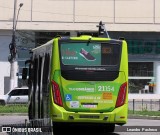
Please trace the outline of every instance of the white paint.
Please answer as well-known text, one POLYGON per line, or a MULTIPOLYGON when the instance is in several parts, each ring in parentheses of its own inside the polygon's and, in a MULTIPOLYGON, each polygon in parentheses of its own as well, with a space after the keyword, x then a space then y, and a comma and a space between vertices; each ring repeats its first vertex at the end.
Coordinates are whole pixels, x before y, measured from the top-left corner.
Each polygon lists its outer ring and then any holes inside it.
POLYGON ((11 36, 9 31, 4 31, 6 32, 1 31, 0 34, 0 94, 3 95, 4 93, 4 88, 5 90, 5 91, 9 91, 9 88, 8 90, 9 86, 8 88, 5 88, 5 84, 4 86, 5 83, 9 85, 9 82, 4 82, 5 77, 9 77, 10 75, 10 63, 8 62, 9 48, 9 44, 11 41, 11 36))
POLYGON ((160 94, 160 62, 154 62, 154 69, 155 83, 154 94, 160 94))

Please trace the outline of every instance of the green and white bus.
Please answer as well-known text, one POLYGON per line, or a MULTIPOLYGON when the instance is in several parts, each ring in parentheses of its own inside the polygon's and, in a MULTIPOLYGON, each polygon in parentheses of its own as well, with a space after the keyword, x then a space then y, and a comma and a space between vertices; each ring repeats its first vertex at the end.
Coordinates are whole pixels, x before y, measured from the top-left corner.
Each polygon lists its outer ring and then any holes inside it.
POLYGON ((29 118, 34 119, 50 117, 53 123, 53 127, 59 124, 68 123, 84 123, 101 124, 106 125, 106 130, 110 132, 114 132, 115 124, 122 125, 127 122, 128 106, 128 61, 127 44, 124 39, 119 39, 117 40, 106 37, 95 37, 84 35, 77 37, 57 37, 43 45, 32 50, 32 56, 29 71, 29 85, 30 89, 29 102, 29 118))

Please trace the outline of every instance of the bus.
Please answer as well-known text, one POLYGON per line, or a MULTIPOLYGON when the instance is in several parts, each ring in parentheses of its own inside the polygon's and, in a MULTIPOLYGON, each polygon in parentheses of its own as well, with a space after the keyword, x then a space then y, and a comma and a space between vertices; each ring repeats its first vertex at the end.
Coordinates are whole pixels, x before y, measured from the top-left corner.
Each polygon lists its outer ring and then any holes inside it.
POLYGON ((32 50, 32 56, 29 62, 29 76, 28 81, 30 90, 29 99, 29 118, 30 120, 50 117, 53 123, 53 127, 58 127, 57 125, 69 124, 84 123, 100 124, 103 125, 106 132, 114 132, 115 124, 122 125, 127 124, 128 106, 128 60, 127 43, 123 38, 117 39, 113 39, 104 35, 105 31, 102 26, 99 26, 99 36, 96 37, 88 35, 84 35, 73 37, 56 37, 44 44, 32 50))

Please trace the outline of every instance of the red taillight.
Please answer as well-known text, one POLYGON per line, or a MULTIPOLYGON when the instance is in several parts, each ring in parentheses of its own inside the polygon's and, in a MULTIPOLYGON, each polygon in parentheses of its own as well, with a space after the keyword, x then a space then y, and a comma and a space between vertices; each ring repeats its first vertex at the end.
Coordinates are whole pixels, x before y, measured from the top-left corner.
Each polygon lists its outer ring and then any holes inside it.
POLYGON ((120 106, 124 105, 126 97, 127 89, 127 82, 126 82, 122 84, 119 91, 116 104, 116 107, 120 107, 120 106))
POLYGON ((59 86, 55 81, 50 81, 52 82, 52 86, 53 98, 55 103, 60 106, 63 106, 61 95, 60 91, 59 86))

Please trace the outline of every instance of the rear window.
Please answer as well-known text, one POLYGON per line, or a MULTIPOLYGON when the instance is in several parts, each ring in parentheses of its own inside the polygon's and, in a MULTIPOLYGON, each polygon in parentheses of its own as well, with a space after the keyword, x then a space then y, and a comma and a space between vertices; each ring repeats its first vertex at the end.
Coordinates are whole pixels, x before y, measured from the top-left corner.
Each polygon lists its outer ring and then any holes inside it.
POLYGON ((60 42, 60 51, 61 73, 62 77, 66 79, 66 80, 85 81, 101 81, 105 80, 106 81, 111 81, 117 78, 119 73, 120 61, 121 55, 121 51, 122 45, 121 47, 122 42, 118 41, 106 41, 102 42, 98 41, 90 41, 92 42, 84 41, 74 41, 66 42, 62 41, 64 42, 60 42))
POLYGON ((121 51, 121 46, 118 44, 103 43, 97 42, 98 43, 77 42, 71 42, 67 43, 61 43, 60 49, 61 55, 61 61, 63 65, 68 65, 85 66, 105 66, 118 65, 119 63, 121 51))

